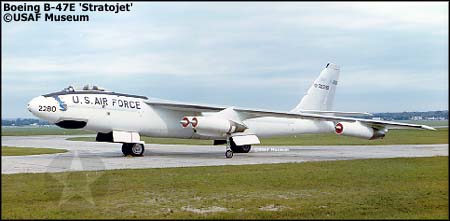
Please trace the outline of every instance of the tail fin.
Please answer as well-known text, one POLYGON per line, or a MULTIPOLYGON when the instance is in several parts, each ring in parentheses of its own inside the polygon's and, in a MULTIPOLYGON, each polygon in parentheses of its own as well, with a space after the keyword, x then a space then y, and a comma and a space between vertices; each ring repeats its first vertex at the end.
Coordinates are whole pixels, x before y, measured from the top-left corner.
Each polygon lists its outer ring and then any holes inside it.
POLYGON ((331 110, 333 104, 336 88, 338 81, 340 70, 339 66, 331 63, 328 63, 325 68, 321 72, 318 78, 314 82, 300 102, 291 112, 297 113, 302 110, 306 110, 327 111, 331 110))

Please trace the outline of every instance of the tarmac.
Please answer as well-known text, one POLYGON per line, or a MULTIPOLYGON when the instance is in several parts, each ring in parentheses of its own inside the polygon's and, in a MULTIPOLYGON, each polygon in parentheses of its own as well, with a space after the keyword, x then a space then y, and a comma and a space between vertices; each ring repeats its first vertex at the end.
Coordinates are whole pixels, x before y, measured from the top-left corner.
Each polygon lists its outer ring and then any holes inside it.
POLYGON ((401 145, 363 146, 357 145, 347 146, 343 145, 335 146, 253 146, 250 153, 235 153, 233 158, 229 159, 225 158, 225 146, 185 145, 146 144, 144 157, 124 157, 121 151, 121 144, 112 143, 69 141, 65 138, 80 136, 79 135, 65 136, 48 135, 50 136, 2 136, 2 146, 29 147, 38 147, 68 149, 66 153, 23 156, 2 156, 2 174, 29 173, 47 173, 73 171, 89 171, 123 169, 154 168, 186 167, 230 165, 265 164, 317 161, 345 160, 358 159, 383 158, 414 157, 448 156, 449 144, 413 145, 401 145))

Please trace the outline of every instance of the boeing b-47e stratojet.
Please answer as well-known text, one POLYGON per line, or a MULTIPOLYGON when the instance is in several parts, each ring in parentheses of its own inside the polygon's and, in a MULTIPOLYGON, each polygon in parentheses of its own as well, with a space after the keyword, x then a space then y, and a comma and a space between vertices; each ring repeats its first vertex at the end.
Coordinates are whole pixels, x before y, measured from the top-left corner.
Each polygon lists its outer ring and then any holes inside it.
POLYGON ((225 156, 230 159, 234 153, 249 153, 251 145, 260 143, 259 138, 267 137, 306 134, 311 133, 335 133, 339 135, 356 137, 366 139, 374 139, 383 138, 391 127, 403 127, 436 130, 430 126, 360 118, 354 117, 370 115, 369 113, 331 111, 339 76, 340 67, 329 62, 317 78, 296 107, 287 112, 184 103, 149 98, 142 96, 112 92, 96 86, 91 87, 87 86, 79 90, 70 86, 62 91, 46 94, 32 99, 28 105, 28 109, 36 116, 66 129, 84 129, 97 132, 96 141, 122 143, 122 151, 124 155, 142 156, 144 152, 144 143, 139 136, 214 140, 214 144, 226 144, 225 156))

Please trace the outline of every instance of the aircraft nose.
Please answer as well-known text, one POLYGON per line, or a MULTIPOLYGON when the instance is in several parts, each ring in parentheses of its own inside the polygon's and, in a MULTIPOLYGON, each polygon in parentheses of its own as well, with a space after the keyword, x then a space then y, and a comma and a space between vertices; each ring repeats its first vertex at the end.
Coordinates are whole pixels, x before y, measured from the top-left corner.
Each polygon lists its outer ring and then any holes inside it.
POLYGON ((42 96, 38 96, 40 97, 36 97, 31 100, 27 105, 28 110, 32 113, 35 114, 38 112, 38 108, 40 101, 43 101, 41 100, 45 98, 42 96))
POLYGON ((39 118, 53 123, 55 122, 61 117, 59 113, 57 113, 57 109, 56 104, 57 106, 57 102, 55 99, 42 96, 39 96, 34 98, 30 101, 29 102, 27 106, 28 110, 35 116, 39 118))

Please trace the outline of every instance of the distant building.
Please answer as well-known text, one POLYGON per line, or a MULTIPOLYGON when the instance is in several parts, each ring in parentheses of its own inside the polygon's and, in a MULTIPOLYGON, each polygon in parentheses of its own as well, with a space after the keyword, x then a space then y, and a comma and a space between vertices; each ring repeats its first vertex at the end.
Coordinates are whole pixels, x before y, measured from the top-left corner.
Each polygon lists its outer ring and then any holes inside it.
POLYGON ((384 120, 380 117, 374 117, 371 119, 376 120, 384 120))
POLYGON ((413 116, 412 115, 411 120, 421 120, 424 118, 421 116, 413 116))

